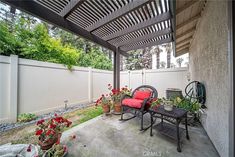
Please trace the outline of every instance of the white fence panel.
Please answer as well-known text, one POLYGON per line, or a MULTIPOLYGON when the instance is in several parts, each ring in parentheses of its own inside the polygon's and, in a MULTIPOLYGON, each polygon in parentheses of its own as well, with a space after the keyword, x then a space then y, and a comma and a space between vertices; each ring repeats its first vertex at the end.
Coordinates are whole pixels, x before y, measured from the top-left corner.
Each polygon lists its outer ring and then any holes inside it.
POLYGON ((108 89, 108 84, 113 84, 113 72, 110 71, 98 70, 93 69, 92 71, 93 85, 92 92, 93 90, 93 99, 94 101, 98 99, 101 95, 101 94, 105 94, 109 92, 108 89))
POLYGON ((34 112, 39 113, 43 113, 57 108, 64 107, 64 101, 67 100, 70 105, 73 104, 88 102, 88 69, 76 68, 71 73, 67 68, 62 65, 55 64, 51 63, 45 63, 29 60, 19 59, 19 99, 18 103, 19 109, 19 113, 34 112))
POLYGON ((129 73, 131 72, 127 71, 124 71, 126 72, 121 72, 120 77, 120 87, 125 87, 126 86, 130 87, 130 82, 129 73))
POLYGON ((166 97, 166 89, 169 88, 176 88, 181 89, 183 94, 184 94, 184 90, 188 82, 186 77, 187 75, 188 69, 186 68, 177 68, 177 69, 151 70, 146 70, 146 84, 150 85, 156 88, 158 92, 158 96, 161 97, 166 97))
POLYGON ((7 121, 8 119, 8 117, 10 102, 9 96, 10 92, 10 57, 0 56, 0 119, 7 121))
POLYGON ((143 73, 142 75, 142 70, 138 71, 131 71, 130 76, 130 88, 134 89, 141 85, 143 85, 143 75, 142 77, 143 73))
MULTIPOLYGON (((31 112, 32 113, 41 114, 59 108, 64 107, 64 101, 68 99, 68 105, 86 103, 94 101, 102 94, 108 93, 108 84, 113 84, 113 72, 111 71, 100 70, 88 68, 74 67, 72 71, 69 71, 65 66, 58 64, 37 61, 24 59, 18 59, 17 56, 12 55, 12 57, 0 56, 0 122, 5 121, 12 121, 16 120, 17 112, 18 114, 31 112)), ((120 72, 120 87, 124 87, 126 85, 131 88, 134 89, 139 86, 145 84, 154 86, 158 91, 160 97, 165 96, 165 90, 168 88, 177 88, 184 90, 187 83, 186 77, 188 70, 187 68, 179 68, 175 69, 148 70, 128 71, 120 72)))

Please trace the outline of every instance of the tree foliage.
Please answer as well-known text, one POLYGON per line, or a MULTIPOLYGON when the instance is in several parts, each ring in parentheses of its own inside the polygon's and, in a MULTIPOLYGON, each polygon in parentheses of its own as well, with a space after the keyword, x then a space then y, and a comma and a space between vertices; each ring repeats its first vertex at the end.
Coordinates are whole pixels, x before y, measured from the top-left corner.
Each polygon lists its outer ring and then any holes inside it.
MULTIPOLYGON (((100 47, 82 38, 58 28, 53 28, 53 26, 39 20, 31 16, 21 12, 17 14, 12 14, 11 18, 7 17, 5 18, 1 17, 0 22, 0 55, 8 55, 13 54, 18 55, 22 58, 30 59, 49 62, 58 63, 66 65, 70 68, 74 65, 79 66, 83 66, 96 68, 110 70, 112 69, 112 63, 108 56, 103 53, 100 47)), ((12 13, 7 12, 6 15, 10 14, 12 13)))
POLYGON ((183 58, 177 58, 176 61, 179 67, 181 67, 182 63, 184 60, 183 58))

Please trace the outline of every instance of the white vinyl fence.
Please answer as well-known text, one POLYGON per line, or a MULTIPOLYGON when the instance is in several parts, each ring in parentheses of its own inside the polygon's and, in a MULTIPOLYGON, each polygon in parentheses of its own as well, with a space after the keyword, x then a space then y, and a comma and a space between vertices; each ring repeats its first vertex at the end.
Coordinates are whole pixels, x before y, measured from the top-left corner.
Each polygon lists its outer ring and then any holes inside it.
MULTIPOLYGON (((65 106, 63 101, 68 100, 68 105, 72 105, 86 103, 90 103, 94 101, 102 94, 108 92, 107 85, 113 83, 113 72, 111 71, 99 70, 90 68, 74 67, 72 71, 68 70, 64 65, 17 58, 19 56, 11 55, 10 57, 4 56, 0 56, 0 122, 15 121, 18 114, 25 113, 29 113, 42 114, 65 106)), ((188 68, 178 68, 176 69, 129 71, 121 72, 121 85, 122 87, 126 85, 133 89, 143 84, 148 84, 154 86, 158 91, 160 97, 165 96, 165 90, 168 88, 175 88, 184 89, 187 83, 186 76, 188 72, 188 68)))

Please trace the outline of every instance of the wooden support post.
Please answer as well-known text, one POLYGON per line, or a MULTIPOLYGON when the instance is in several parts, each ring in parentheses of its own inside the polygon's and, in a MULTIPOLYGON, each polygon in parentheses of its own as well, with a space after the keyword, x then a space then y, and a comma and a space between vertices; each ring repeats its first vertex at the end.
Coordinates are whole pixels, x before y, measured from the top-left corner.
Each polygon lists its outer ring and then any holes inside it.
POLYGON ((113 60, 113 88, 116 89, 116 52, 114 52, 113 55, 114 55, 113 60))
POLYGON ((120 53, 118 49, 116 49, 116 88, 119 89, 120 87, 120 53))
POLYGON ((114 54, 114 62, 113 60, 114 68, 114 72, 113 85, 115 89, 121 88, 120 87, 120 53, 118 49, 119 48, 117 48, 114 54))

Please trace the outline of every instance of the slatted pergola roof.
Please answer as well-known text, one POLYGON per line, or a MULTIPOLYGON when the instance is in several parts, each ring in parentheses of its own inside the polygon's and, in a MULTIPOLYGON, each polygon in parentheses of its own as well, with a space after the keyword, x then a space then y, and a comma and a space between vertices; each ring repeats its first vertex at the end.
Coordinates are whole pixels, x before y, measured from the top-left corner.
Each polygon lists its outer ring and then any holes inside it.
POLYGON ((118 51, 124 55, 128 55, 127 51, 153 46, 174 41, 174 2, 171 0, 16 0, 0 0, 6 3, 34 15, 55 25, 90 40, 115 52, 118 51))
POLYGON ((207 0, 179 0, 177 1, 176 2, 176 9, 175 13, 176 23, 176 31, 175 29, 176 34, 176 38, 175 45, 176 49, 175 52, 175 56, 179 56, 181 55, 189 52, 189 49, 195 33, 197 25, 202 15, 204 8, 205 10, 207 0))

